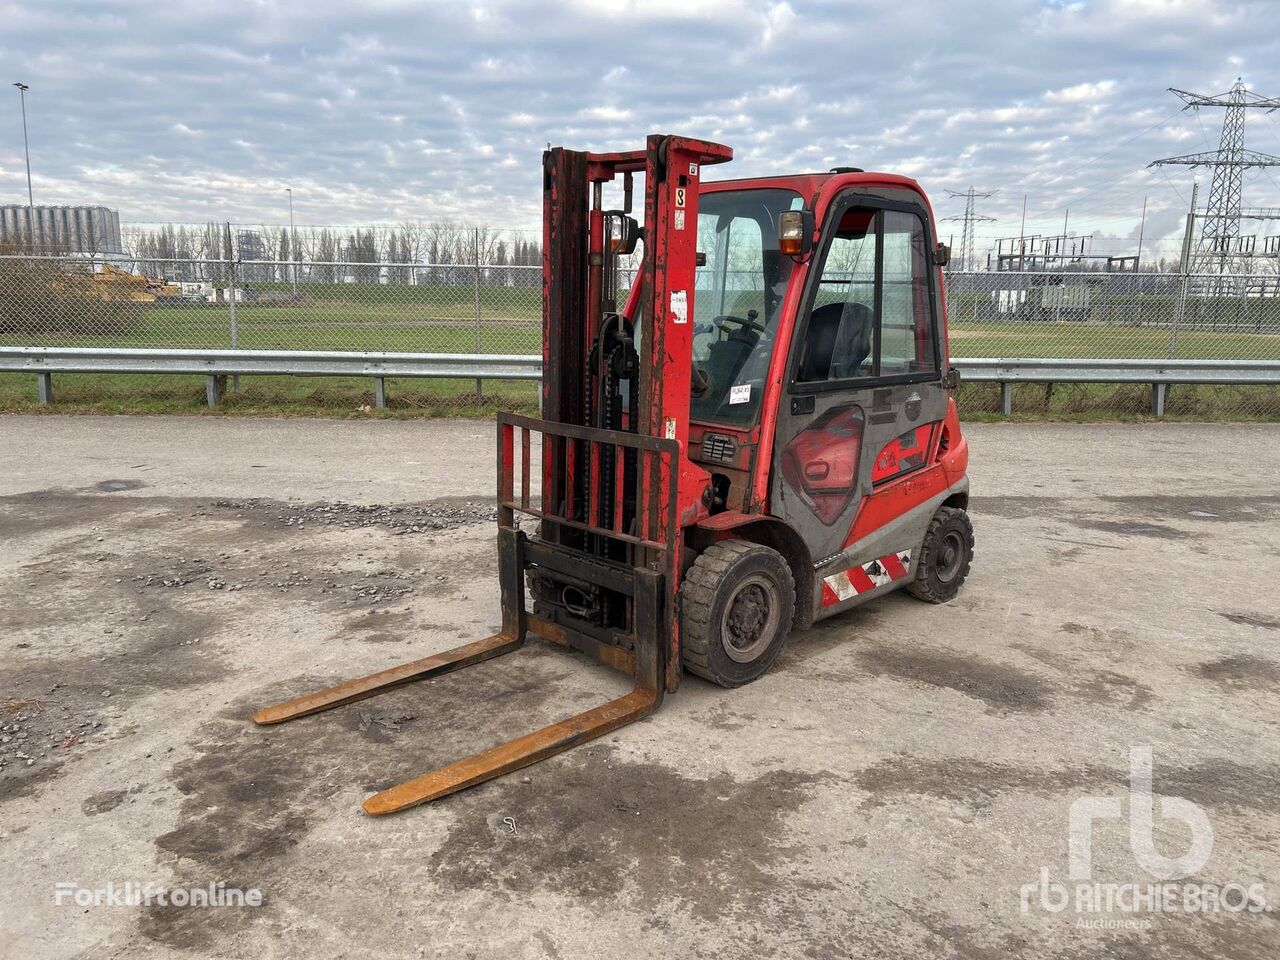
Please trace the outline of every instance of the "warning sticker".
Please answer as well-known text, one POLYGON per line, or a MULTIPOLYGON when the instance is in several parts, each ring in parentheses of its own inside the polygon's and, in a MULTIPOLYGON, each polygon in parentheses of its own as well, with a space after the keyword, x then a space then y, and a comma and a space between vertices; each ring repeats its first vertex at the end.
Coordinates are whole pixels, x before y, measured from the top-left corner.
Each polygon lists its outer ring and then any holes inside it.
POLYGON ((679 324, 685 324, 688 320, 688 303, 687 292, 684 290, 671 291, 670 298, 670 308, 673 315, 673 322, 679 324))
POLYGON ((685 210, 681 209, 676 209, 674 217, 674 228, 677 230, 684 230, 686 225, 685 210))
POLYGON ((750 402, 751 392, 751 384, 740 384, 731 386, 728 403, 732 405, 746 403, 750 402))
POLYGON ((690 176, 696 177, 698 174, 698 165, 695 163, 690 163, 689 168, 689 172, 690 176))

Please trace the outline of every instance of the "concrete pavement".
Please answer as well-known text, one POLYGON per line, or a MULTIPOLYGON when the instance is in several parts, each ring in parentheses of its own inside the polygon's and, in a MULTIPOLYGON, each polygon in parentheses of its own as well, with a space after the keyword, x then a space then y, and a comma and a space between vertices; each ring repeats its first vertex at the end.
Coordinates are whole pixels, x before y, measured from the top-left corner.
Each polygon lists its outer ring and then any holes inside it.
MULTIPOLYGON (((247 722, 257 705, 492 633, 497 625, 492 520, 493 426, 478 421, 347 421, 0 416, 0 855, 0 955, 36 958, 152 956, 731 957, 1267 957, 1280 953, 1280 930, 1271 912, 1052 912, 1023 886, 1067 881, 1070 808, 1082 798, 1117 798, 1128 812, 1131 752, 1152 754, 1157 850, 1176 858, 1194 839, 1184 822, 1159 816, 1161 796, 1193 801, 1213 826, 1212 854, 1189 882, 1257 884, 1280 903, 1280 676, 1277 536, 1280 427, 1264 425, 970 425, 977 560, 960 598, 939 608, 896 594, 794 636, 776 669, 752 686, 728 692, 690 678, 656 716, 521 773, 393 818, 368 819, 358 809, 367 793, 618 693, 621 679, 542 643, 488 665, 275 729, 247 722), (171 888, 219 883, 263 892, 262 907, 76 906, 76 892, 129 881, 171 888)), ((1154 882, 1135 851, 1127 820, 1102 818, 1092 828, 1093 881, 1106 884, 1154 882)))

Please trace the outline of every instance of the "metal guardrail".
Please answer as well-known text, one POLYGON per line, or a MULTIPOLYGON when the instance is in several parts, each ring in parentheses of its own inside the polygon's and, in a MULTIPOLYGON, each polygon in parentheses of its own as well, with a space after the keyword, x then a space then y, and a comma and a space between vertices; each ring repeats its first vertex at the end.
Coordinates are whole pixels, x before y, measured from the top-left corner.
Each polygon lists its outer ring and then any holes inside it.
MULTIPOLYGON (((395 353, 342 351, 194 350, 30 347, 0 347, 0 372, 36 373, 41 403, 53 403, 52 375, 73 372, 205 375, 208 379, 207 394, 210 407, 221 400, 226 377, 244 375, 336 376, 372 377, 374 381, 377 406, 386 406, 385 377, 517 380, 539 380, 542 368, 542 357, 525 355, 395 353)), ((1001 383, 1001 412, 1011 413, 1012 385, 1021 382, 1064 383, 1144 383, 1152 386, 1152 414, 1162 416, 1169 384, 1280 384, 1280 360, 985 358, 957 358, 953 362, 964 381, 1001 383)))
POLYGON ((1280 383, 1280 360, 1228 360, 1200 359, 1178 360, 1144 359, 976 358, 964 358, 952 361, 964 379, 977 382, 1016 382, 1151 383, 1155 382, 1172 383, 1268 384, 1280 383))
POLYGON ((53 403, 52 376, 55 372, 206 375, 208 406, 216 407, 224 394, 226 377, 247 375, 334 376, 373 377, 375 384, 376 406, 386 407, 386 377, 417 377, 463 379, 540 380, 543 360, 540 356, 488 354, 431 354, 341 351, 201 350, 29 347, 0 347, 0 372, 28 372, 37 374, 40 402, 53 403))
POLYGON ((1158 417, 1164 414, 1168 387, 1172 384, 1217 384, 1250 385, 1280 384, 1280 360, 1154 359, 966 358, 953 360, 963 379, 973 382, 998 382, 1001 387, 1000 407, 1002 415, 1012 413, 1012 387, 1017 382, 1062 383, 1142 383, 1151 385, 1151 414, 1158 417))

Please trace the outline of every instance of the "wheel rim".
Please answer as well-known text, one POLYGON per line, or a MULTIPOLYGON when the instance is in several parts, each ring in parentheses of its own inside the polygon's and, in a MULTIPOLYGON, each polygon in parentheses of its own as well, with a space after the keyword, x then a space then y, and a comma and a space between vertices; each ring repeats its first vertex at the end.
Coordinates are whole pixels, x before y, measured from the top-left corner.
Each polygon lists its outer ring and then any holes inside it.
POLYGON ((776 633, 779 617, 780 597, 777 585, 769 578, 761 574, 756 574, 743 579, 725 605, 720 632, 721 643, 728 658, 739 663, 749 663, 757 659, 769 645, 776 633))
POLYGON ((961 568, 965 552, 964 539, 959 531, 952 530, 945 534, 940 544, 937 565, 937 576, 940 582, 948 583, 955 578, 961 568))

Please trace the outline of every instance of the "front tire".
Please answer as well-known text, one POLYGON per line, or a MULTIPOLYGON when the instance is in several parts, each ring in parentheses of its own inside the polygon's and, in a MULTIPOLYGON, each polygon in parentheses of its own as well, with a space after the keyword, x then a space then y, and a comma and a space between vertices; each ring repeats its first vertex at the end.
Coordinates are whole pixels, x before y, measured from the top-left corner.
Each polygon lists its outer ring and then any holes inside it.
POLYGON ((795 608, 795 587, 790 567, 780 553, 768 547, 743 540, 725 540, 712 544, 698 557, 687 572, 682 589, 682 659, 687 671, 726 687, 736 687, 752 681, 765 673, 779 656, 792 624, 795 608))
POLYGON ((963 509, 952 507, 941 507, 933 517, 924 538, 914 581, 906 588, 913 596, 930 603, 944 603, 954 598, 967 577, 974 554, 974 537, 971 521, 963 509))

